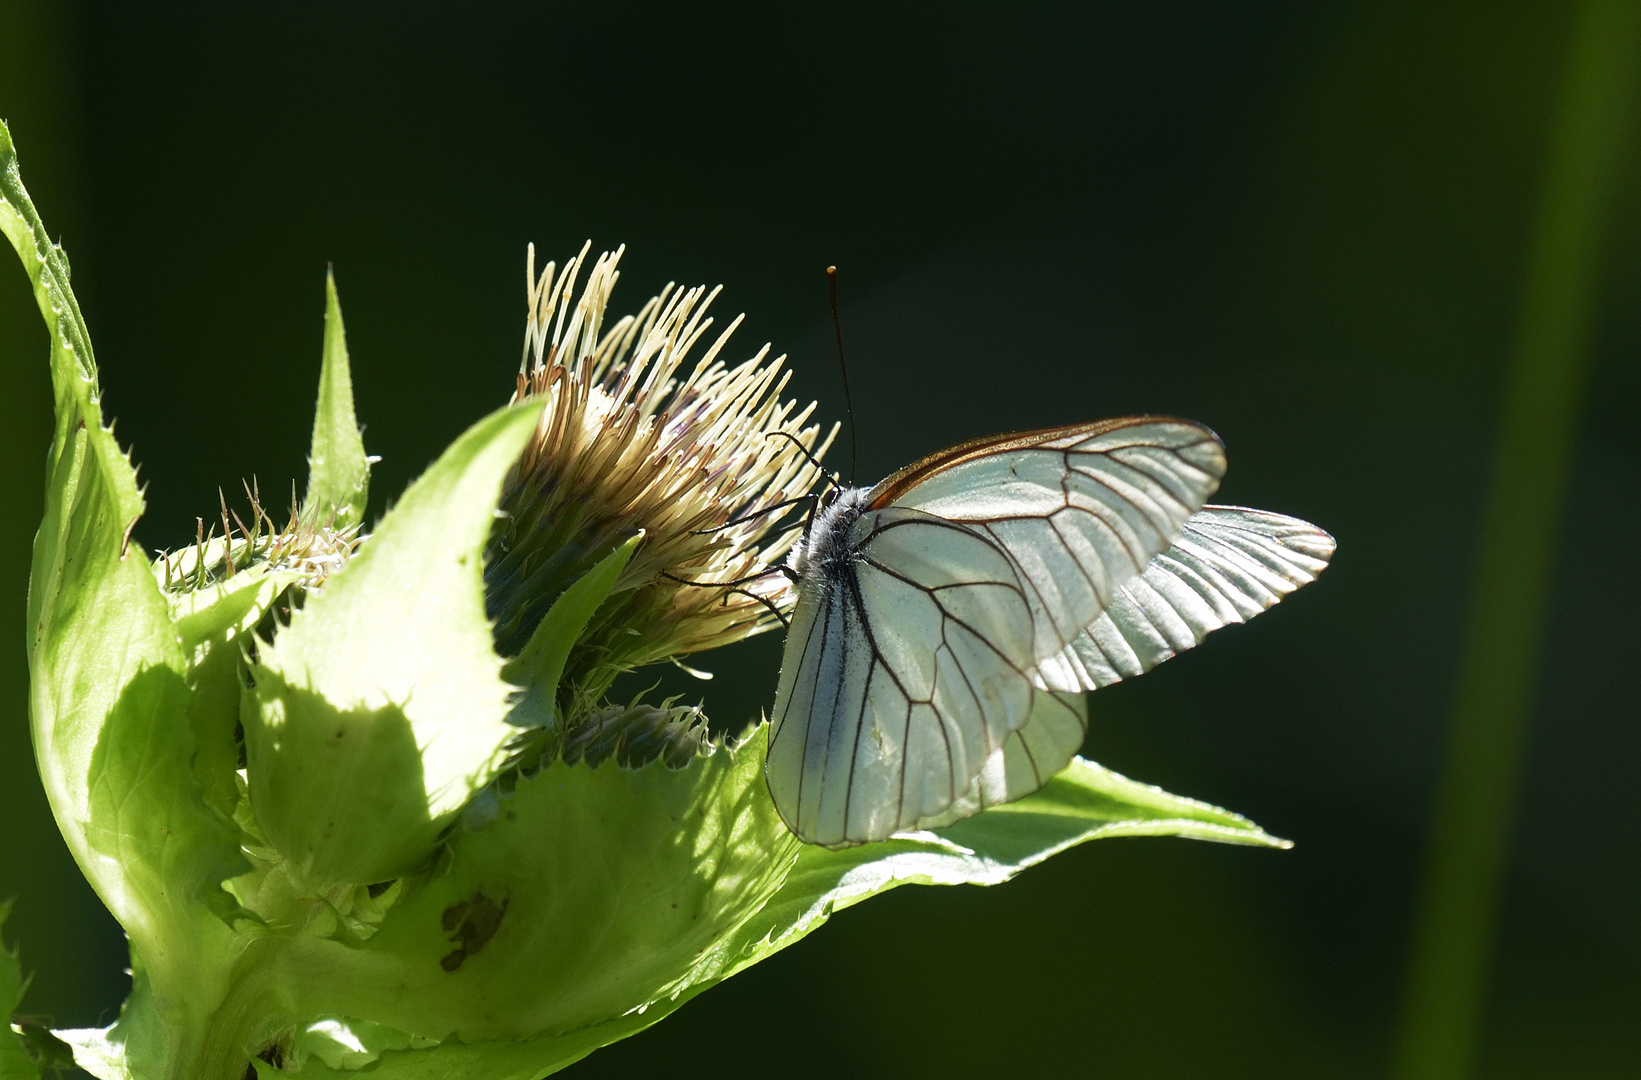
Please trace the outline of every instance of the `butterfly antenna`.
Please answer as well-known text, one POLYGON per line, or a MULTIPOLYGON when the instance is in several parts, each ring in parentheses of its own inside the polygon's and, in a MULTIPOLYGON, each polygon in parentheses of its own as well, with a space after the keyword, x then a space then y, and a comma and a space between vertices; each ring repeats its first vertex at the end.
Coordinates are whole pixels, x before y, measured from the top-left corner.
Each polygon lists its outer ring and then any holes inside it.
POLYGON ((851 444, 851 460, 850 483, 854 485, 856 474, 857 450, 857 436, 847 369, 845 358, 838 296, 837 269, 835 265, 827 268, 828 283, 831 307, 838 348, 838 352, 843 381, 851 444))
POLYGON ((779 430, 765 434, 767 438, 783 437, 791 440, 799 454, 824 477, 828 477, 833 485, 837 486, 839 482, 836 473, 828 474, 826 469, 813 455, 797 436, 785 430, 779 430))

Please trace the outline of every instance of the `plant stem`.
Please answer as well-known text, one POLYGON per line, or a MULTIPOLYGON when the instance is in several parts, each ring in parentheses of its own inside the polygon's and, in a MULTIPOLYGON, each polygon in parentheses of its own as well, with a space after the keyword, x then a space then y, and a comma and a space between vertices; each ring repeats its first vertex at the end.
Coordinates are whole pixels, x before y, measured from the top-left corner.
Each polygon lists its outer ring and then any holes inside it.
POLYGON ((1498 436, 1465 640, 1455 693, 1447 762, 1437 801, 1394 1068, 1398 1080, 1459 1080, 1470 1075, 1478 1037, 1523 747, 1535 696, 1536 671, 1567 477, 1589 365, 1590 342, 1598 303, 1602 246, 1633 103, 1641 30, 1641 5, 1632 0, 1586 0, 1576 8, 1564 84, 1551 134, 1544 186, 1534 228, 1514 351, 1506 374, 1498 436))

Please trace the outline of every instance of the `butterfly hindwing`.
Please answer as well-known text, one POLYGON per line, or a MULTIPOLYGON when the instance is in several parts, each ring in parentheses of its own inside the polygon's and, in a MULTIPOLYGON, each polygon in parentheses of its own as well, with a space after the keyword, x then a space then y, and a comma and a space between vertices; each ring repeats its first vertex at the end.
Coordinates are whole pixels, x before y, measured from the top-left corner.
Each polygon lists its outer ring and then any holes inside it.
POLYGON ((1098 618, 1071 642, 1061 660, 1077 671, 1084 686, 1098 688, 1140 674, 1200 642, 1215 629, 1252 618, 1304 584, 1314 581, 1331 557, 1336 545, 1331 535, 1303 520, 1275 513, 1230 506, 1209 506, 1191 517, 1170 549, 1155 558, 1140 577, 1123 588, 1098 618))
POLYGON ((1013 801, 1038 790, 1069 764, 1083 744, 1087 729, 1087 702, 1085 694, 1034 690, 1030 717, 985 762, 965 793, 944 813, 924 820, 916 827, 925 829, 943 827, 991 807, 1013 801))

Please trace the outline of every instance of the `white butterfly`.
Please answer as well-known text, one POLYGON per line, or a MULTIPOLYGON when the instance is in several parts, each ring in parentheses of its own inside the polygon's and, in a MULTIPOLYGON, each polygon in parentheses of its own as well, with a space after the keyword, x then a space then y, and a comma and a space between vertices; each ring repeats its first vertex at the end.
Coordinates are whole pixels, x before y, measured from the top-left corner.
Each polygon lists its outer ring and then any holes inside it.
POLYGON ((1087 722, 1083 692, 1140 674, 1225 625, 1251 618, 1321 572, 1336 546, 1330 535, 1299 519, 1245 508, 1204 505, 1226 471, 1223 446, 1211 430, 1190 421, 1137 417, 975 440, 927 457, 870 488, 834 488, 822 501, 793 557, 799 594, 785 646, 765 769, 773 800, 785 823, 805 841, 836 848, 943 825, 1036 791, 1067 764, 1082 744, 1087 722))

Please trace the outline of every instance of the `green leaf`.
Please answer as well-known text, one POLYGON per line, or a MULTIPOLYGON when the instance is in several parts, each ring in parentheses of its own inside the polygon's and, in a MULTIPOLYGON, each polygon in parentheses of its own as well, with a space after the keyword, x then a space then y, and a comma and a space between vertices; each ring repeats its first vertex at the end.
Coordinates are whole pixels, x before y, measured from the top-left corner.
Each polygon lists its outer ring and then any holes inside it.
POLYGON ((186 680, 190 693, 188 717, 195 741, 193 770, 207 804, 224 819, 232 819, 240 797, 238 777, 240 749, 235 730, 240 722, 242 682, 240 668, 241 656, 250 634, 287 587, 305 580, 299 571, 269 569, 270 564, 260 563, 239 570, 229 578, 187 590, 166 593, 188 663, 186 680))
POLYGON ((536 424, 541 405, 534 402, 498 411, 466 431, 410 489, 344 569, 334 575, 262 652, 244 717, 251 803, 264 836, 315 885, 374 883, 404 874, 430 852, 438 833, 474 792, 492 778, 516 729, 507 723, 511 686, 503 680, 484 606, 482 562, 502 481, 536 424))
POLYGON ((367 500, 370 467, 356 419, 344 326, 333 271, 326 270, 326 320, 321 371, 309 459, 310 477, 301 515, 308 521, 340 530, 363 523, 367 500))
POLYGON ((700 956, 748 921, 779 888, 801 845, 782 825, 767 794, 762 774, 765 731, 735 751, 722 750, 675 771, 658 762, 633 770, 609 761, 595 769, 556 763, 519 782, 495 819, 478 831, 455 833, 437 874, 407 886, 374 935, 361 944, 313 940, 294 943, 282 959, 284 979, 302 990, 302 1017, 354 1016, 429 1039, 519 1040, 593 1026, 666 999, 668 986, 700 956))
POLYGON ((72 1048, 76 1066, 100 1080, 138 1080, 127 1065, 124 1045, 111 1037, 111 1029, 59 1029, 54 1033, 72 1048))
POLYGON ((643 1030, 671 1013, 684 1002, 678 1001, 572 1032, 506 1042, 465 1043, 454 1037, 431 1049, 384 1052, 369 1074, 372 1080, 499 1080, 536 1080, 566 1068, 600 1048, 643 1030))
POLYGON ((643 537, 641 533, 628 540, 576 581, 559 596, 535 630, 523 651, 504 667, 503 676, 509 682, 528 689, 513 709, 511 722, 520 726, 546 727, 553 723, 556 691, 568 655, 590 620, 609 594, 643 537))
POLYGON ((184 652, 191 657, 196 651, 214 641, 241 636, 255 627, 286 587, 304 581, 303 573, 291 570, 269 570, 269 564, 262 563, 240 569, 231 577, 186 591, 169 594, 170 609, 184 652))
POLYGON ((48 457, 45 513, 34 546, 28 606, 32 733, 44 787, 68 846, 94 888, 131 937, 134 965, 145 956, 147 977, 159 988, 152 1011, 127 1013, 149 1046, 166 1037, 183 1038, 202 1021, 197 1005, 226 977, 228 928, 212 913, 225 905, 220 882, 244 869, 235 830, 206 806, 190 768, 194 753, 182 643, 147 557, 129 541, 143 507, 133 468, 103 421, 95 364, 61 251, 51 244, 21 182, 10 133, 0 123, 0 225, 24 265, 49 332, 56 421, 48 457))
MULTIPOLYGON (((564 1068, 600 1047, 626 1037, 662 1019, 697 994, 808 935, 836 911, 903 884, 997 884, 1078 843, 1110 837, 1169 835, 1270 847, 1289 846, 1236 814, 1135 782, 1080 757, 1039 792, 942 830, 836 851, 804 844, 777 891, 754 914, 692 959, 683 975, 621 1011, 613 998, 603 1004, 604 1021, 571 1030, 560 1029, 575 1014, 561 1013, 543 1034, 515 1040, 482 1041, 483 1024, 469 1025, 431 1049, 387 1051, 372 1065, 372 1075, 393 1080, 437 1080, 458 1075, 468 1080, 532 1080, 564 1068)), ((554 944, 563 956, 580 946, 589 955, 588 972, 605 969, 590 962, 598 947, 576 941, 590 924, 532 908, 525 924, 556 927, 569 941, 554 944)), ((523 836, 576 837, 575 853, 595 858, 589 869, 602 873, 612 855, 587 851, 595 841, 565 822, 541 833, 542 821, 521 821, 523 836)), ((498 960, 526 970, 543 959, 509 938, 498 960)), ((565 769, 542 776, 590 784, 592 777, 623 775, 607 765, 598 770, 565 769)), ((761 726, 737 753, 760 761, 768 729, 761 726)), ((462 891, 454 887, 417 901, 426 923, 433 908, 462 891)), ((541 984, 522 984, 517 992, 535 1002, 554 987, 550 977, 541 984)), ((762 814, 774 814, 761 782, 748 793, 762 814)), ((487 867, 507 864, 505 843, 483 861, 487 867)), ((606 887, 617 896, 628 881, 617 875, 606 887)), ((403 952, 378 936, 370 946, 403 952)), ((575 794, 576 805, 588 805, 586 788, 575 794)), ((520 861, 540 857, 517 847, 520 861)), ((767 842, 751 831, 748 843, 767 842)), ((429 934, 428 960, 437 950, 429 934)), ((463 1008, 480 1004, 463 997, 463 1008)))
MULTIPOLYGON (((6 1030, 0 1032, 0 1080, 36 1080, 40 1075, 40 1068, 26 1050, 21 1035, 11 1029, 12 1017, 19 1009, 26 986, 16 952, 5 947, 4 940, 0 936, 0 1021, 6 1025, 6 1030)), ((11 902, 0 902, 0 932, 10 912, 11 902)))
MULTIPOLYGON (((96 371, 88 336, 68 282, 67 260, 50 239, 23 187, 9 131, 0 122, 0 224, 28 274, 50 336, 50 362, 56 407, 56 425, 47 463, 47 506, 35 544, 29 596, 29 645, 35 697, 34 717, 38 756, 46 768, 45 783, 61 820, 83 821, 89 815, 85 776, 97 729, 132 672, 151 663, 181 662, 179 653, 167 646, 163 605, 136 613, 143 626, 124 649, 99 650, 109 623, 128 623, 126 611, 86 610, 86 601, 106 583, 127 592, 135 606, 160 598, 151 578, 143 583, 134 571, 148 569, 141 557, 126 559, 128 533, 144 509, 133 470, 102 422, 96 371), (58 701, 37 700, 56 685, 40 677, 57 667, 65 637, 83 645, 90 678, 75 680, 78 693, 57 695, 58 701)), ((84 845, 68 838, 84 866, 84 845)))
POLYGON ((995 885, 1044 860, 1089 840, 1129 836, 1173 836, 1277 848, 1292 846, 1234 813, 1133 781, 1080 756, 1038 792, 942 829, 836 851, 806 845, 780 891, 754 919, 697 964, 674 988, 679 992, 698 992, 808 935, 835 912, 902 884, 995 885))

